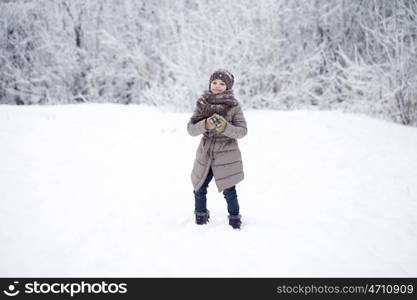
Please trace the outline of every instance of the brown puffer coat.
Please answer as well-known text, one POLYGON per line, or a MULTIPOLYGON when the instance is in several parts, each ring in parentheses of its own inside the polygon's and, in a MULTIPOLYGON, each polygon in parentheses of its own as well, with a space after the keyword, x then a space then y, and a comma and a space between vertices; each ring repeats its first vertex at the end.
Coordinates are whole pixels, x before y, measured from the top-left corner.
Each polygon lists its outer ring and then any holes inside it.
MULTIPOLYGON (((225 118, 228 123, 224 132, 219 134, 216 130, 206 130, 204 119, 192 125, 191 119, 187 125, 188 133, 192 136, 203 135, 197 150, 191 177, 192 183, 196 192, 203 184, 208 174, 211 165, 216 184, 219 192, 225 189, 233 186, 244 179, 242 159, 241 153, 238 144, 237 139, 244 137, 247 133, 247 125, 240 104, 229 109, 225 118)), ((193 116, 197 115, 197 109, 195 109, 193 116)))

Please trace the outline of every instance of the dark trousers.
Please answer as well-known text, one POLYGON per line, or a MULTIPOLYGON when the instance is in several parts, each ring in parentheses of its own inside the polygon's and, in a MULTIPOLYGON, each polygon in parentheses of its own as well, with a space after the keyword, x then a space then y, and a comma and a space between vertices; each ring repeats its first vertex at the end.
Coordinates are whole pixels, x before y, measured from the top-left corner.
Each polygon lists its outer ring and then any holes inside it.
MULTIPOLYGON (((210 166, 209 172, 203 184, 198 191, 194 191, 195 201, 195 212, 205 212, 208 210, 206 205, 207 201, 206 195, 208 186, 213 177, 213 172, 210 166)), ((230 215, 239 215, 239 207, 236 190, 235 186, 223 190, 223 194, 226 200, 227 204, 227 208, 230 215)))

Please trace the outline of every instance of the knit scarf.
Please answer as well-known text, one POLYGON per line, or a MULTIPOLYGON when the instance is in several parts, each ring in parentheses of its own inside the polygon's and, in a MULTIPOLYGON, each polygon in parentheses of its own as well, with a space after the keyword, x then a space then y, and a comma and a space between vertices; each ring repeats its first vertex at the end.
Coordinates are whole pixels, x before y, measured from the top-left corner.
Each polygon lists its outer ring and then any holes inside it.
POLYGON ((200 121, 209 117, 214 113, 216 113, 225 117, 229 109, 234 106, 238 105, 237 101, 234 97, 232 90, 227 90, 221 93, 215 94, 210 91, 205 91, 198 99, 196 103, 197 110, 197 114, 194 115, 191 119, 191 123, 194 124, 200 121))

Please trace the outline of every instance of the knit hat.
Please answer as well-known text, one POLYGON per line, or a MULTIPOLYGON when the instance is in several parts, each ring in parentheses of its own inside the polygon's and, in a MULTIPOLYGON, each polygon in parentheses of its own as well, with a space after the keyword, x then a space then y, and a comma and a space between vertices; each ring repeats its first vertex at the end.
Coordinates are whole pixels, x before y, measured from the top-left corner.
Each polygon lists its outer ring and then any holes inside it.
POLYGON ((228 90, 232 89, 234 82, 234 78, 233 74, 228 71, 223 69, 218 69, 220 70, 216 70, 210 77, 209 84, 209 90, 210 88, 211 82, 216 79, 219 79, 226 83, 227 90, 228 90))

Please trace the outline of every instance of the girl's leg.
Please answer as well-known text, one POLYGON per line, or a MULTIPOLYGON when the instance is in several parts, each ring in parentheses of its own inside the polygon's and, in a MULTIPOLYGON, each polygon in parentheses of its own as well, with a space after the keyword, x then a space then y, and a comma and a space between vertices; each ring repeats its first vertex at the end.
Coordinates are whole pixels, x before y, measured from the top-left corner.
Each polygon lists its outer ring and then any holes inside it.
POLYGON ((197 191, 193 191, 195 200, 195 212, 206 212, 207 210, 206 204, 207 200, 206 195, 208 186, 213 177, 213 173, 211 167, 210 168, 208 174, 203 184, 199 190, 197 191))
POLYGON ((224 196, 227 202, 227 205, 228 211, 230 215, 235 216, 239 215, 239 205, 235 186, 228 188, 223 191, 224 196))

